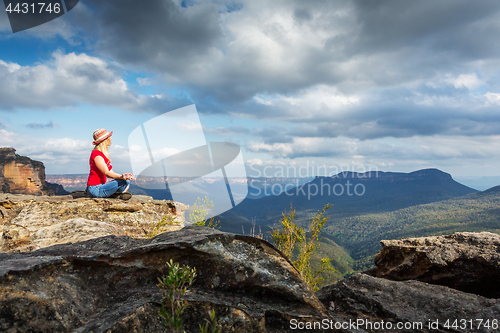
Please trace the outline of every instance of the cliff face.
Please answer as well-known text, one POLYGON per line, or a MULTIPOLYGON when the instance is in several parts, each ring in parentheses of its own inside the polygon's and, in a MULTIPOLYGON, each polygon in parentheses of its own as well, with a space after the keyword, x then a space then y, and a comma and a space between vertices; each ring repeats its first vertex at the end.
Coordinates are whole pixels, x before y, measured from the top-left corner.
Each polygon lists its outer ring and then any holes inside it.
POLYGON ((45 175, 45 168, 42 162, 32 160, 26 157, 15 154, 15 148, 0 148, 0 192, 18 194, 45 195, 53 195, 52 190, 46 186, 45 175))

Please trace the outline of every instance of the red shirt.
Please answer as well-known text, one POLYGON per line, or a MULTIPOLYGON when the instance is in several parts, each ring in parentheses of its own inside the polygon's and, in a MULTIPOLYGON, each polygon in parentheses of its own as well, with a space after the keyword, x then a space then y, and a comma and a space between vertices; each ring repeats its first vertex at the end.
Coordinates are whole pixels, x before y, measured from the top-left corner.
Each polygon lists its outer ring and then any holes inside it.
POLYGON ((109 160, 101 151, 94 149, 91 154, 89 162, 90 166, 90 171, 88 179, 87 186, 92 186, 106 183, 107 178, 97 167, 95 163, 95 159, 97 156, 101 156, 104 160, 108 168, 108 170, 112 170, 112 166, 109 160))

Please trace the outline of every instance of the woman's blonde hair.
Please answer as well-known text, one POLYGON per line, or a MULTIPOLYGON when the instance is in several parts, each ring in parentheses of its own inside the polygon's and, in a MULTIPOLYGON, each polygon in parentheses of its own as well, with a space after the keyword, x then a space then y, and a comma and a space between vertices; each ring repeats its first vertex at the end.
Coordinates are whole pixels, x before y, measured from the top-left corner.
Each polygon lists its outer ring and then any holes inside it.
POLYGON ((93 150, 98 150, 102 152, 108 159, 109 160, 111 161, 110 157, 109 157, 107 141, 110 139, 108 137, 107 139, 103 141, 97 145, 95 147, 93 150))

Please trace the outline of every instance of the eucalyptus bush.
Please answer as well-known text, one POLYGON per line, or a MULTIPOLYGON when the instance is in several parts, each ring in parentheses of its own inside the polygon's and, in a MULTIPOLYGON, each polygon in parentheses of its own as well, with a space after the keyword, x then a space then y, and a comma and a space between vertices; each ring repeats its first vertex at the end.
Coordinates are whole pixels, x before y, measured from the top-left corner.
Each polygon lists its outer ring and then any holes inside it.
POLYGON ((198 197, 196 201, 190 208, 188 217, 188 221, 189 221, 196 225, 205 226, 216 229, 219 225, 220 221, 214 221, 214 217, 207 220, 206 217, 209 211, 213 206, 213 201, 209 199, 206 195, 204 199, 198 197))
POLYGON ((196 276, 196 269, 185 266, 180 267, 178 263, 173 263, 172 259, 166 264, 169 268, 168 275, 162 278, 158 278, 159 281, 158 286, 162 291, 162 303, 159 314, 164 320, 163 322, 166 327, 172 329, 174 333, 182 333, 182 315, 187 305, 187 302, 182 300, 181 298, 187 291, 194 281, 196 276))
POLYGON ((332 207, 331 203, 324 206, 322 211, 318 211, 311 221, 308 228, 307 232, 295 223, 295 217, 296 213, 292 205, 289 213, 283 212, 280 222, 281 227, 278 226, 272 230, 271 238, 276 247, 287 257, 288 257, 304 279, 311 287, 315 291, 319 290, 319 285, 323 279, 320 275, 327 270, 335 271, 330 265, 331 259, 325 258, 321 259, 322 264, 320 269, 314 273, 311 267, 310 260, 312 255, 317 249, 317 243, 321 231, 329 217, 324 216, 326 210, 332 207), (298 244, 298 254, 294 257, 294 251, 298 244))
POLYGON ((168 231, 168 230, 167 226, 179 223, 180 222, 175 221, 175 217, 171 215, 165 215, 158 222, 151 222, 150 224, 149 233, 145 230, 143 230, 144 233, 146 238, 153 238, 158 235, 164 232, 168 231))

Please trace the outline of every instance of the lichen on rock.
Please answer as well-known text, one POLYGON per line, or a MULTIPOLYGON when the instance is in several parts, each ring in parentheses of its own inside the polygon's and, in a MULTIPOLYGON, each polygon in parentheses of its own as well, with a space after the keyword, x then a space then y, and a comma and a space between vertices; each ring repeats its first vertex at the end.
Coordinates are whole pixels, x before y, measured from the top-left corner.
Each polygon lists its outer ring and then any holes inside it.
POLYGON ((70 196, 38 196, 7 194, 0 194, 0 251, 7 252, 21 252, 34 250, 51 245, 69 242, 75 242, 110 235, 127 235, 133 237, 140 238, 150 231, 151 224, 156 222, 166 215, 173 215, 176 222, 166 227, 165 231, 178 230, 184 226, 184 213, 189 206, 171 201, 163 200, 155 200, 147 196, 135 196, 128 201, 105 198, 88 198, 74 199, 70 196))
POLYGON ((468 232, 458 232, 451 235, 381 241, 383 248, 375 258, 375 263, 377 267, 375 274, 378 277, 395 280, 409 280, 413 279, 434 284, 444 285, 460 290, 492 298, 500 297, 500 252, 500 235, 487 232, 476 233, 468 232))
POLYGON ((490 299, 477 295, 460 291, 443 286, 430 284, 414 280, 404 281, 392 281, 359 273, 332 285, 322 288, 316 294, 337 321, 344 322, 363 320, 365 324, 358 325, 360 330, 371 332, 383 331, 394 332, 426 332, 431 333, 456 331, 447 329, 444 325, 448 319, 449 326, 452 326, 455 319, 468 321, 472 320, 474 327, 457 331, 462 332, 482 332, 486 333, 496 331, 484 326, 478 325, 477 318, 481 318, 490 322, 500 317, 500 299, 490 299), (382 321, 394 325, 392 330, 369 330, 368 322, 380 324, 382 321), (407 327, 396 329, 397 323, 405 323, 407 327), (429 327, 429 322, 439 322, 433 327, 429 327))
POLYGON ((197 274, 196 280, 184 298, 189 303, 184 318, 186 331, 198 331, 198 325, 204 323, 210 309, 215 309, 222 332, 288 332, 290 318, 302 321, 317 321, 330 317, 327 311, 287 258, 266 241, 246 236, 231 234, 193 225, 177 231, 164 233, 152 239, 135 239, 125 236, 108 236, 71 244, 56 245, 31 252, 17 253, 0 253, 0 331, 12 332, 37 331, 64 332, 165 332, 158 315, 161 298, 157 278, 167 274, 166 262, 170 260, 196 268, 197 274))

